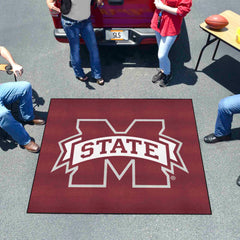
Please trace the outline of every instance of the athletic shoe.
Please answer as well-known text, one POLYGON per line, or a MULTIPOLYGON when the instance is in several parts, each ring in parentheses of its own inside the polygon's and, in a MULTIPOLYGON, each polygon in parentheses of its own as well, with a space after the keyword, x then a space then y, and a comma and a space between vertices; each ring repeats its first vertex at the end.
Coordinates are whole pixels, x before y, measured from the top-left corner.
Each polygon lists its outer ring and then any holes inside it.
POLYGON ((172 74, 167 75, 163 73, 162 72, 162 76, 159 84, 160 87, 166 87, 172 79, 172 74))
POLYGON ((152 79, 152 82, 155 83, 161 80, 161 79, 163 72, 161 69, 157 69, 158 73, 157 71, 157 74, 154 75, 152 79))

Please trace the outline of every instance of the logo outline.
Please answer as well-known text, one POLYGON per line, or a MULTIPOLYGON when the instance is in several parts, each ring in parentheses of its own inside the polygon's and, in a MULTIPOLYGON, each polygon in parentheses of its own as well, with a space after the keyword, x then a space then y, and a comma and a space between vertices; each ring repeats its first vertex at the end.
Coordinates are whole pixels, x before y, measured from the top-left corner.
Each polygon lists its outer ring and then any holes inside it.
POLYGON ((125 131, 116 131, 110 122, 106 119, 77 119, 76 125, 76 129, 79 133, 74 135, 57 142, 61 151, 51 171, 52 173, 60 168, 65 167, 65 174, 69 174, 68 188, 107 188, 107 175, 108 169, 109 167, 117 178, 118 178, 119 182, 129 168, 132 167, 132 188, 171 188, 171 180, 170 175, 174 175, 174 168, 176 167, 184 172, 189 173, 187 168, 181 156, 180 151, 182 147, 183 143, 178 140, 163 134, 165 130, 165 119, 134 119, 125 131), (79 165, 70 167, 70 161, 73 154, 72 150, 77 143, 81 142, 83 133, 80 127, 80 122, 105 122, 114 134, 127 134, 134 124, 138 122, 158 122, 162 124, 162 127, 158 134, 158 140, 166 144, 172 143, 172 146, 169 146, 169 154, 172 159, 177 156, 176 161, 176 165, 173 161, 170 161, 170 169, 161 165, 161 170, 166 177, 167 184, 163 185, 150 185, 136 184, 135 159, 131 159, 126 166, 123 171, 119 174, 108 158, 104 158, 104 176, 102 184, 73 184, 72 182, 74 174, 78 171, 79 165), (60 164, 61 160, 63 162, 60 164), (179 160, 180 166, 178 163, 179 160))

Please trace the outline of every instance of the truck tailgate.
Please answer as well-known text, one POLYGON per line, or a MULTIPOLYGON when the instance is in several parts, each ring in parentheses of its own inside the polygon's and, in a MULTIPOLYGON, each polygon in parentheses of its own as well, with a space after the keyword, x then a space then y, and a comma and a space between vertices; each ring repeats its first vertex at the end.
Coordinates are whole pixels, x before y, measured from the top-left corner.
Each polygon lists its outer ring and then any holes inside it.
POLYGON ((150 26, 150 22, 155 8, 152 0, 104 0, 104 6, 98 8, 92 7, 92 18, 93 26, 99 28, 105 27, 106 28, 147 28, 150 26))

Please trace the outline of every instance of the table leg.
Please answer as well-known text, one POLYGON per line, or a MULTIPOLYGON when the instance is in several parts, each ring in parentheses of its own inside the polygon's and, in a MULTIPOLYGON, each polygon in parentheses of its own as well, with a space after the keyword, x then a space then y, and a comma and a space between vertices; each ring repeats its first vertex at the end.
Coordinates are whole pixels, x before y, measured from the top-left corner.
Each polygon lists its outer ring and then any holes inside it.
POLYGON ((216 59, 215 58, 216 53, 218 49, 220 43, 220 39, 219 39, 216 46, 214 53, 212 57, 212 60, 216 59))
MULTIPOLYGON (((211 39, 211 34, 209 33, 206 44, 204 45, 201 51, 196 65, 195 70, 196 72, 197 70, 199 65, 203 52, 207 46, 208 46, 217 40, 219 40, 217 38, 211 39)), ((217 49, 216 47, 215 52, 217 49)), ((219 43, 218 44, 219 46, 219 43)))

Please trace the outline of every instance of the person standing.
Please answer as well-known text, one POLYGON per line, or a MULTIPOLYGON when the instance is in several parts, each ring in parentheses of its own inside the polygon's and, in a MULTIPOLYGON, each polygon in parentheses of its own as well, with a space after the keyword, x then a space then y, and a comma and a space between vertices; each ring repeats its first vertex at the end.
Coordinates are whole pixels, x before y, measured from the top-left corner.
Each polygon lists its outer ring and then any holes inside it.
POLYGON ((172 78, 171 68, 171 64, 168 55, 170 50, 178 35, 180 34, 182 22, 184 17, 190 12, 192 4, 192 0, 155 0, 154 4, 155 4, 156 8, 151 21, 151 29, 155 30, 158 47, 158 51, 159 67, 157 74, 153 76, 152 80, 153 84, 159 82, 160 87, 166 87, 172 78))
MULTIPOLYGON (((15 119, 12 115, 10 110, 5 106, 16 102, 14 101, 19 101, 19 106, 22 122, 28 124, 42 125, 45 124, 45 121, 41 119, 36 119, 34 115, 32 101, 32 92, 31 83, 24 81, 19 82, 9 82, 0 84, 0 127, 12 137, 19 145, 24 147, 28 151, 35 153, 39 152, 40 148, 39 145, 34 142, 24 128, 22 124, 15 119)), ((12 70, 17 77, 17 75, 21 76, 23 73, 23 67, 15 62, 12 56, 8 50, 4 47, 0 45, 0 55, 10 63, 12 67, 12 70)))
MULTIPOLYGON (((101 69, 99 53, 98 49, 94 30, 91 22, 90 15, 90 6, 91 0, 64 0, 71 3, 71 7, 68 13, 61 13, 61 10, 55 6, 56 0, 46 0, 47 5, 50 10, 61 14, 61 22, 68 39, 70 48, 70 58, 71 64, 75 73, 76 78, 81 81, 86 81, 89 79, 85 74, 83 69, 81 65, 80 52, 80 35, 84 40, 89 52, 90 56, 90 61, 92 76, 97 82, 100 86, 104 84, 104 80, 101 75, 101 69)), ((97 6, 101 5, 103 0, 96 0, 97 6)))

